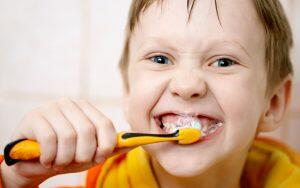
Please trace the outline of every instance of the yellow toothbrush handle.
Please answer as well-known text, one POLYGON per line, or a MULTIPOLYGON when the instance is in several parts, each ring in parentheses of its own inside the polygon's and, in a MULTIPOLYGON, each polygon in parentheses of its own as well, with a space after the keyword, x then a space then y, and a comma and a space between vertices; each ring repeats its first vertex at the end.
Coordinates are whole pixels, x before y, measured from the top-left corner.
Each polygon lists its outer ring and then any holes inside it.
POLYGON ((21 160, 29 160, 34 159, 39 157, 41 152, 40 151, 40 146, 36 141, 30 140, 22 140, 14 145, 11 149, 9 153, 9 155, 12 159, 21 160))
POLYGON ((173 133, 168 136, 164 137, 162 137, 158 135, 150 134, 132 133, 130 133, 122 132, 118 134, 117 147, 117 148, 132 147, 136 147, 142 145, 154 143, 167 141, 171 141, 178 140, 178 136, 177 136, 173 133))
MULTIPOLYGON (((21 160, 30 160, 39 158, 41 153, 40 148, 40 146, 36 141, 24 139, 20 139, 22 140, 17 140, 10 143, 5 147, 4 151, 4 155, 5 161, 8 165, 12 165, 21 160)), ((117 141, 117 148, 132 147, 138 146, 146 144, 154 143, 158 142, 174 140, 178 140, 178 139, 175 134, 176 132, 172 134, 164 135, 166 137, 161 137, 160 135, 156 134, 131 133, 122 132, 118 134, 117 141)))

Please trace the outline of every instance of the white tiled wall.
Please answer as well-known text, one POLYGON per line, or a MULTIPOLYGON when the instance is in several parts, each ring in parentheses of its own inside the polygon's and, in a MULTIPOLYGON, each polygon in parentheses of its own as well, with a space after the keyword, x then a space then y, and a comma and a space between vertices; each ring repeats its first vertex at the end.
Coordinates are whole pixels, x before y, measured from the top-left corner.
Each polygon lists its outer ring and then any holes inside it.
POLYGON ((0 36, 0 54, 1 58, 0 81, 0 87, 1 91, 10 95, 14 92, 30 94, 40 94, 77 95, 79 88, 79 66, 81 43, 81 13, 81 0, 66 0, 40 1, 32 0, 30 1, 0 0, 0 21, 1 25, 0 36))
MULTIPOLYGON (((11 134, 20 121, 23 115, 31 109, 40 105, 46 101, 56 99, 62 96, 86 98, 97 104, 106 115, 111 118, 119 130, 127 130, 128 126, 123 117, 120 100, 121 92, 121 81, 117 66, 118 61, 123 43, 123 33, 128 11, 130 0, 117 0, 113 1, 101 0, 53 0, 49 1, 29 0, 25 1, 15 0, 0 0, 0 123, 0 151, 2 151, 11 134)), ((296 72, 295 81, 294 101, 292 106, 291 121, 284 127, 271 135, 284 140, 300 151, 300 142, 298 138, 300 131, 300 79, 300 40, 300 20, 295 18, 300 18, 300 2, 296 0, 282 0, 283 4, 287 11, 294 31, 295 47, 293 58, 296 72)), ((41 187, 50 187, 63 184, 74 185, 83 184, 84 178, 84 173, 54 177, 44 183, 41 187)))
MULTIPOLYGON (((122 90, 120 76, 117 69, 117 65, 123 41, 123 33, 130 1, 126 0, 113 1, 99 0, 55 0, 47 1, 31 0, 27 1, 11 0, 0 0, 0 7, 0 123, 0 152, 8 141, 14 129, 18 124, 25 113, 49 100, 57 99, 62 96, 69 96, 75 98, 88 98, 98 105, 105 114, 112 119, 118 130, 127 130, 128 126, 123 118, 122 110, 120 104, 120 98, 122 90)), ((41 187, 52 187, 56 185, 75 185, 83 184, 84 178, 84 173, 58 176, 44 183, 41 187)))
POLYGON ((127 19, 128 10, 130 1, 129 0, 121 1, 105 1, 93 0, 90 2, 94 5, 91 8, 91 28, 90 37, 92 38, 91 42, 90 55, 90 66, 91 68, 89 74, 90 91, 90 95, 97 97, 103 97, 107 96, 114 97, 119 97, 122 91, 120 74, 117 70, 117 65, 123 45, 123 40, 124 30, 127 19))

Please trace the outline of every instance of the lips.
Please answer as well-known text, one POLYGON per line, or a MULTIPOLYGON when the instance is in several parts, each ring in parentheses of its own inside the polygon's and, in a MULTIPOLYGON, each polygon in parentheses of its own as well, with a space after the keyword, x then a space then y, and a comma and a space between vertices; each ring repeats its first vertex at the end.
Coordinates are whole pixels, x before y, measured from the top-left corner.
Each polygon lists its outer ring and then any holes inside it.
POLYGON ((172 133, 177 130, 179 129, 188 128, 195 128, 201 130, 202 133, 204 138, 206 137, 210 137, 218 132, 223 128, 223 124, 221 120, 211 117, 200 115, 185 114, 171 113, 165 113, 155 117, 156 124, 164 131, 168 133, 172 133))

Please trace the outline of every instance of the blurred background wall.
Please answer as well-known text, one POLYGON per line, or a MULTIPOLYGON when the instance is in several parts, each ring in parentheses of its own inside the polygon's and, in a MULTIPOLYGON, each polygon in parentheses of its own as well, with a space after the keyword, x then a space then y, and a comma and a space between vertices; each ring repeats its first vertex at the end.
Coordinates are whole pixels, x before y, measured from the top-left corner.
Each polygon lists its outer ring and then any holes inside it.
MULTIPOLYGON (((125 130, 129 127, 124 120, 121 105, 121 96, 122 88, 120 75, 117 69, 117 65, 123 43, 123 33, 127 17, 130 0, 53 0, 49 1, 31 0, 22 1, 18 0, 0 0, 0 150, 2 152, 14 129, 21 120, 25 113, 49 100, 54 100, 64 96, 88 99, 97 105, 107 116, 111 118, 119 130, 125 130)), ((299 137, 300 129, 300 62, 300 8, 300 0, 281 0, 293 29, 295 45, 292 55, 295 68, 295 79, 293 100, 288 121, 284 127, 269 135, 280 139, 300 151, 300 141, 299 137)), ((57 176, 43 183, 41 187, 50 187, 65 184, 69 185, 84 184, 84 173, 57 176)))

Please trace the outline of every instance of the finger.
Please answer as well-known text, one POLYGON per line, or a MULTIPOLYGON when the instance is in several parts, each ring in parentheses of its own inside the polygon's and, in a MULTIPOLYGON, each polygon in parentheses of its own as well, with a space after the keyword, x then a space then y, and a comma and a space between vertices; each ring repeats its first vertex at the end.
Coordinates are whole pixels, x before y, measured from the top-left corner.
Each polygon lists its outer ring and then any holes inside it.
POLYGON ((110 120, 102 113, 95 107, 93 105, 86 101, 81 100, 77 102, 78 105, 90 120, 92 121, 96 128, 97 138, 97 150, 95 156, 95 161, 99 163, 100 162, 101 162, 111 155, 114 150, 116 146, 117 140, 117 136, 115 128, 110 120))
POLYGON ((30 111, 32 112, 27 113, 21 121, 19 126, 17 127, 13 134, 11 138, 11 141, 14 141, 20 139, 33 139, 35 140, 36 138, 32 130, 33 128, 33 123, 31 123, 38 115, 39 114, 35 111, 30 111))
POLYGON ((75 154, 76 144, 76 133, 71 124, 65 117, 57 105, 58 104, 53 103, 51 104, 46 106, 41 109, 45 118, 52 126, 52 127, 56 133, 57 139, 57 151, 54 163, 55 166, 65 166, 72 162, 74 158, 75 154))
POLYGON ((57 149, 56 144, 57 140, 56 135, 54 131, 51 127, 51 126, 47 120, 43 118, 39 112, 33 111, 26 115, 26 116, 20 124, 20 133, 19 130, 16 136, 15 134, 15 139, 25 138, 33 140, 35 140, 40 144, 40 148, 41 152, 40 161, 45 167, 49 167, 51 166, 51 162, 55 159, 57 149))
POLYGON ((93 158, 96 148, 96 133, 95 128, 91 121, 88 118, 74 102, 69 99, 63 99, 59 101, 60 108, 61 106, 62 111, 67 118, 72 124, 77 134, 77 144, 76 148, 75 161, 79 163, 84 163, 91 162, 93 158))

